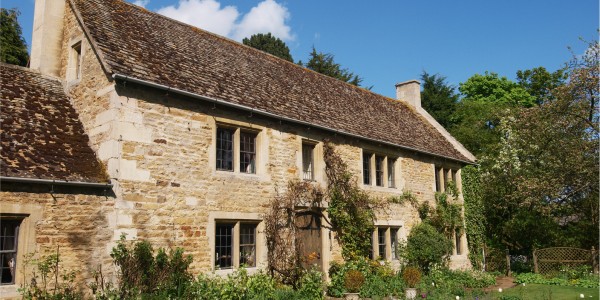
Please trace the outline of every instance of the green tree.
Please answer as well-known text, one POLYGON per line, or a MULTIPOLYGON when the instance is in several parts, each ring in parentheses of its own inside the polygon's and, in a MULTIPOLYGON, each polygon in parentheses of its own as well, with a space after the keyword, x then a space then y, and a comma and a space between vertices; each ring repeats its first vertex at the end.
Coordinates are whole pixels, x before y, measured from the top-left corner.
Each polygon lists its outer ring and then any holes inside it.
POLYGON ((575 57, 567 66, 566 72, 568 79, 565 84, 553 90, 551 96, 539 106, 517 110, 502 117, 498 127, 501 134, 500 142, 481 159, 482 177, 482 195, 487 218, 488 238, 495 246, 508 247, 515 253, 530 254, 533 247, 560 246, 590 247, 598 245, 599 227, 598 216, 599 180, 599 165, 598 100, 599 95, 598 62, 598 42, 590 43, 587 53, 581 58, 575 57))
POLYGON ((264 34, 261 33, 252 35, 250 38, 244 38, 242 41, 243 44, 271 54, 278 57, 288 61, 293 62, 293 59, 290 53, 288 46, 280 39, 274 36, 270 33, 264 34))
POLYGON ((484 75, 476 74, 471 77, 465 82, 459 85, 459 90, 463 96, 461 100, 457 105, 456 109, 452 117, 452 124, 449 129, 451 134, 476 156, 486 153, 492 147, 498 143, 500 139, 500 133, 497 128, 499 124, 499 113, 500 113, 512 107, 530 107, 535 105, 535 98, 528 93, 523 87, 505 77, 500 77, 495 73, 490 73, 486 72, 484 75))
POLYGON ((26 43, 22 35, 22 30, 17 20, 20 13, 16 8, 10 9, 1 8, 0 17, 0 61, 11 64, 26 66, 29 60, 29 56, 26 43))
POLYGON ((459 85, 459 91, 464 95, 463 101, 481 102, 504 103, 526 107, 530 107, 535 105, 535 98, 528 93, 525 89, 518 84, 509 80, 505 77, 501 77, 496 73, 485 72, 485 75, 476 74, 471 77, 465 82, 459 85))
MULTIPOLYGON (((329 53, 317 52, 315 48, 313 47, 309 60, 304 66, 312 70, 317 72, 337 79, 354 85, 359 86, 363 79, 358 76, 347 69, 340 67, 342 66, 334 61, 334 55, 329 53)), ((302 62, 299 63, 302 65, 302 62)))
POLYGON ((548 72, 544 67, 538 67, 528 70, 521 70, 517 71, 517 83, 527 91, 531 96, 535 97, 536 104, 538 105, 551 98, 551 94, 552 90, 563 84, 566 78, 564 70, 560 69, 552 73, 548 72))
POLYGON ((444 127, 449 128, 452 124, 452 116, 455 112, 458 100, 458 94, 455 93, 455 88, 446 82, 446 77, 437 74, 431 75, 425 71, 422 72, 421 78, 423 89, 421 93, 422 103, 422 107, 444 127))

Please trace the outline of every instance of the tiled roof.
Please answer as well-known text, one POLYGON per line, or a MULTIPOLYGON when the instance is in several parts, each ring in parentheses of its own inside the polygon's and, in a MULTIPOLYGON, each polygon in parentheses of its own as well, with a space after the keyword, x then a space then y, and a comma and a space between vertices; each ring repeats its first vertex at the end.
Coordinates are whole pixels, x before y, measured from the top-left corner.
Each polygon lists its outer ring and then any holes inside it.
POLYGON ((107 71, 113 73, 143 80, 206 97, 217 99, 323 127, 460 161, 471 162, 414 109, 402 102, 388 98, 306 69, 302 67, 222 37, 176 21, 120 0, 72 0, 71 5, 75 10, 107 71))
POLYGON ((0 175, 8 177, 101 183, 108 181, 108 176, 89 144, 89 140, 75 110, 71 105, 59 80, 45 76, 29 69, 0 63, 0 77, 1 81, 0 98, 1 123, 0 128, 0 175))

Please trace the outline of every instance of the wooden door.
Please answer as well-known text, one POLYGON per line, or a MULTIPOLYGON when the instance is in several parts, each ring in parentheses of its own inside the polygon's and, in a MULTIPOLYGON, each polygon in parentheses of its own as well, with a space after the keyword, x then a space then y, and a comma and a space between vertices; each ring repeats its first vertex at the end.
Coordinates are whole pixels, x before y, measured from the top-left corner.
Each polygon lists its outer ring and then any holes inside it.
POLYGON ((316 265, 318 270, 322 271, 322 248, 321 225, 321 220, 320 215, 309 212, 296 215, 296 225, 299 230, 299 236, 298 240, 302 259, 302 264, 305 269, 309 269, 316 265))

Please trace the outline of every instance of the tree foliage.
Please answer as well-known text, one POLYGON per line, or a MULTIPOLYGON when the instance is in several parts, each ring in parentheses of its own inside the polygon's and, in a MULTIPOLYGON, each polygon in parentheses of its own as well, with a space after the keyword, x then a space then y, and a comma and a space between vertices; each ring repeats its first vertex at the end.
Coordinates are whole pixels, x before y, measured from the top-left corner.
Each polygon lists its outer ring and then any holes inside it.
POLYGON ((517 83, 526 90, 529 94, 535 98, 535 101, 538 105, 548 100, 552 97, 552 90, 562 85, 566 79, 566 75, 563 69, 560 69, 552 73, 548 72, 544 67, 539 67, 528 70, 521 70, 517 71, 517 83))
POLYGON ((25 40, 22 36, 22 30, 17 20, 20 13, 17 9, 11 9, 1 8, 0 17, 0 61, 11 64, 23 66, 27 66, 29 60, 29 56, 25 40))
POLYGON ((506 103, 526 107, 530 107, 535 105, 535 98, 528 93, 525 89, 518 84, 509 80, 505 77, 501 77, 496 73, 486 71, 484 75, 476 74, 471 77, 464 83, 460 83, 459 88, 460 92, 464 95, 463 102, 506 103))
POLYGON ((499 129, 501 136, 500 143, 481 159, 483 185, 482 190, 488 226, 488 237, 494 245, 508 247, 515 252, 530 253, 533 247, 560 246, 590 247, 598 244, 598 182, 599 157, 598 144, 598 97, 599 93, 598 70, 598 42, 590 43, 587 53, 580 59, 576 55, 567 67, 568 82, 553 90, 550 97, 539 106, 511 111, 501 118, 499 129))
POLYGON ((290 53, 288 46, 280 39, 274 36, 270 33, 264 34, 261 33, 252 35, 250 38, 244 38, 242 41, 243 44, 271 54, 278 57, 288 61, 293 62, 293 59, 290 53))
POLYGON ((458 99, 458 95, 455 91, 455 88, 446 82, 446 77, 436 74, 431 75, 425 71, 422 72, 421 77, 423 89, 421 93, 422 103, 422 107, 444 127, 449 128, 452 124, 452 117, 456 109, 458 99))
POLYGON ((337 79, 354 85, 359 86, 363 79, 358 76, 347 69, 346 68, 342 68, 340 64, 334 61, 334 55, 329 53, 317 52, 315 48, 313 47, 309 60, 304 66, 312 70, 317 72, 337 79))
POLYGON ((451 254, 453 247, 452 242, 445 236, 436 230, 432 225, 427 222, 422 222, 412 228, 407 239, 405 248, 401 249, 402 255, 409 263, 417 266, 428 273, 432 266, 437 265, 443 265, 447 264, 449 258, 448 254, 451 254))

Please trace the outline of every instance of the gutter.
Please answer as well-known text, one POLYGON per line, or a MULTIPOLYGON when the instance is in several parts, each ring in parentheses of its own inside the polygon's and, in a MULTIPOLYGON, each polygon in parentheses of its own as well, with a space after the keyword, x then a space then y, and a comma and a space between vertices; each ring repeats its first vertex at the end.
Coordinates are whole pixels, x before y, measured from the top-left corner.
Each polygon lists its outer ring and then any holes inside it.
POLYGON ((68 181, 49 179, 40 179, 28 178, 12 177, 0 176, 0 182, 28 183, 33 184, 45 184, 67 186, 72 186, 92 188, 103 188, 108 189, 113 187, 113 184, 109 183, 95 183, 72 181, 68 181))
POLYGON ((248 106, 232 103, 222 100, 193 93, 148 81, 116 73, 111 76, 116 80, 121 80, 175 93, 185 96, 217 104, 228 107, 250 112, 252 114, 257 114, 273 118, 284 121, 311 127, 331 132, 376 143, 412 151, 429 155, 436 157, 440 157, 454 161, 461 162, 470 165, 475 165, 477 163, 444 156, 430 152, 417 149, 392 143, 378 140, 339 130, 298 120, 249 107, 248 106))

